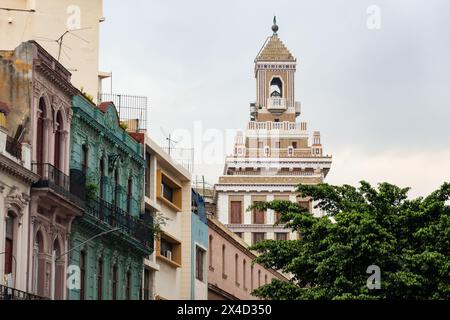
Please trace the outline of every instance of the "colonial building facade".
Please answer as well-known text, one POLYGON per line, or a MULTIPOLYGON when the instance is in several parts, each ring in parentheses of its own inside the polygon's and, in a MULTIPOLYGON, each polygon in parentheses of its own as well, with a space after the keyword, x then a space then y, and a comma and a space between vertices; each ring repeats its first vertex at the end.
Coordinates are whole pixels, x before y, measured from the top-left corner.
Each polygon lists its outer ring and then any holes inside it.
POLYGON ((72 114, 71 101, 76 90, 71 84, 71 73, 34 41, 29 41, 22 44, 13 51, 0 52, 1 60, 0 78, 3 84, 0 94, 2 100, 11 106, 11 111, 8 116, 8 134, 14 138, 15 143, 31 146, 31 156, 25 163, 31 163, 31 169, 38 177, 38 181, 32 185, 30 193, 28 250, 27 255, 27 282, 26 291, 34 293, 40 296, 62 299, 66 298, 65 284, 67 268, 67 257, 61 255, 69 249, 69 237, 73 219, 82 214, 82 207, 78 199, 70 193, 69 162, 69 143, 72 114))
POLYGON ((227 157, 223 175, 216 186, 217 200, 217 218, 250 245, 264 239, 275 239, 282 240, 295 239, 297 235, 286 230, 283 225, 277 225, 278 215, 270 209, 267 213, 256 210, 246 214, 246 209, 255 202, 276 200, 289 200, 298 203, 312 211, 311 199, 301 199, 294 192, 297 184, 317 184, 323 181, 330 169, 332 158, 324 155, 319 131, 314 133, 310 144, 306 122, 295 122, 301 111, 300 103, 295 100, 295 74, 297 61, 278 36, 278 27, 275 20, 272 28, 273 34, 266 41, 255 60, 256 102, 250 105, 250 120, 244 133, 237 133, 232 156, 227 157))
POLYGON ((80 94, 73 98, 73 112, 70 166, 72 192, 83 200, 84 213, 74 221, 71 234, 70 264, 80 267, 72 271, 80 271, 80 286, 69 290, 69 299, 112 300, 120 299, 137 300, 141 295, 141 283, 144 257, 150 254, 153 248, 153 233, 150 226, 152 217, 145 215, 141 207, 143 195, 145 160, 144 155, 144 146, 136 141, 121 127, 115 106, 111 103, 102 103, 98 107, 80 94), (91 238, 103 234, 97 238, 91 238))
POLYGON ((248 250, 248 246, 242 239, 232 232, 211 214, 208 218, 209 235, 208 240, 208 270, 208 300, 253 300, 258 299, 252 295, 253 290, 263 285, 268 284, 275 278, 282 281, 288 281, 283 275, 273 270, 265 268, 259 264, 252 262, 256 257, 255 253, 248 250))
POLYGON ((4 102, 0 101, 0 286, 4 286, 25 292, 27 287, 28 249, 28 241, 30 221, 29 207, 30 197, 30 188, 33 183, 37 182, 39 176, 31 171, 31 150, 29 144, 25 143, 23 145, 16 139, 8 134, 8 127, 7 118, 11 108, 4 102))

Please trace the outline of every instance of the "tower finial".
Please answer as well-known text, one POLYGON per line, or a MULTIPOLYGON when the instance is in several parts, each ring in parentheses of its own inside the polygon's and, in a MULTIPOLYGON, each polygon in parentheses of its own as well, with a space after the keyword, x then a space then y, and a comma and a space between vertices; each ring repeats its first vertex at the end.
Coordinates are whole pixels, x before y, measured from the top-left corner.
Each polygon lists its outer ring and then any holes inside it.
POLYGON ((277 35, 277 32, 279 28, 276 22, 276 17, 275 15, 273 19, 273 23, 272 30, 274 35, 277 35))

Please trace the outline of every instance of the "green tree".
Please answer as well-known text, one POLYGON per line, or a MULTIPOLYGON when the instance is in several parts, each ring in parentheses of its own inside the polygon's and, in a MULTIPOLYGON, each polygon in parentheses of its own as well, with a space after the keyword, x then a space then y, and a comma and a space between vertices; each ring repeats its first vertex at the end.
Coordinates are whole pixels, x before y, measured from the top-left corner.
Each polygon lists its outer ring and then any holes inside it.
POLYGON ((276 280, 255 290, 252 294, 267 299, 450 299, 450 208, 448 201, 450 194, 450 184, 446 183, 439 189, 425 198, 407 199, 408 188, 401 188, 388 183, 379 184, 377 189, 363 181, 358 188, 347 185, 339 186, 324 184, 313 186, 299 185, 297 191, 303 197, 309 197, 318 202, 316 206, 329 215, 318 218, 314 217, 304 209, 296 204, 288 201, 275 201, 256 204, 248 209, 257 208, 263 210, 272 209, 282 214, 281 221, 300 234, 300 240, 282 241, 266 240, 251 247, 260 253, 255 261, 267 267, 276 269, 291 275, 292 279, 288 282, 276 280), (381 288, 369 290, 367 284, 368 277, 367 268, 372 265, 378 266, 381 271, 381 288))

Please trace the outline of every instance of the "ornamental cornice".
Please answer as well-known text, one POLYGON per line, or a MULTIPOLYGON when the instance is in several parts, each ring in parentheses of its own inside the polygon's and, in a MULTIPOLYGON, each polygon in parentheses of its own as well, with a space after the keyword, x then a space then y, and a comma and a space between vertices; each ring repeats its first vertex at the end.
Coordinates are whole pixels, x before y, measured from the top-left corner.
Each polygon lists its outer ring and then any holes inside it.
POLYGON ((30 185, 38 181, 40 177, 36 174, 30 170, 29 170, 22 165, 10 159, 4 155, 0 153, 0 171, 4 171, 18 178, 27 184, 30 185))

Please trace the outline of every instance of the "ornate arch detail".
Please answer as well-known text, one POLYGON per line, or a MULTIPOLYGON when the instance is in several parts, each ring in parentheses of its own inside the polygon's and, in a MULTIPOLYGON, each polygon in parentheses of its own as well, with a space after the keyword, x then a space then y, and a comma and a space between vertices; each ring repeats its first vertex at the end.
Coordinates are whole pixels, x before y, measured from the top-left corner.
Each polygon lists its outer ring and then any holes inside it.
POLYGON ((16 213, 19 220, 18 219, 20 226, 22 222, 22 217, 24 213, 24 211, 28 204, 30 200, 30 197, 26 194, 22 193, 17 186, 13 186, 5 200, 7 209, 13 209, 16 213))
POLYGON ((48 234, 46 230, 45 231, 45 227, 42 223, 42 222, 37 219, 35 220, 36 226, 36 227, 33 238, 33 244, 36 243, 36 239, 39 233, 41 233, 41 235, 43 243, 43 251, 44 253, 48 253, 48 248, 49 244, 48 234))
POLYGON ((41 91, 37 102, 38 100, 38 106, 37 106, 39 109, 39 104, 42 98, 43 100, 44 98, 46 113, 46 118, 44 119, 51 119, 53 122, 52 115, 52 105, 51 100, 47 91, 43 88, 42 93, 41 91))
POLYGON ((98 260, 104 257, 105 253, 105 251, 104 247, 102 243, 100 243, 97 249, 96 255, 97 259, 98 260))
POLYGON ((114 250, 111 256, 111 264, 114 265, 116 264, 117 265, 120 263, 119 258, 119 252, 116 250, 114 250))

